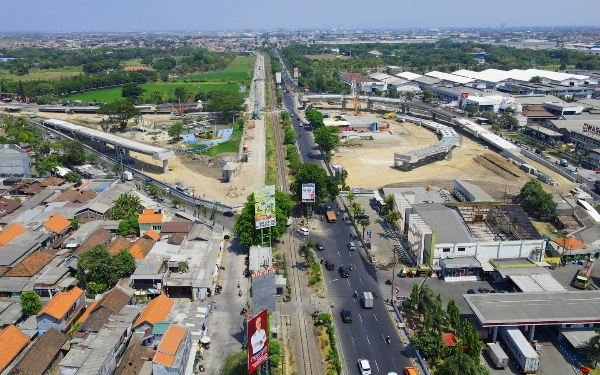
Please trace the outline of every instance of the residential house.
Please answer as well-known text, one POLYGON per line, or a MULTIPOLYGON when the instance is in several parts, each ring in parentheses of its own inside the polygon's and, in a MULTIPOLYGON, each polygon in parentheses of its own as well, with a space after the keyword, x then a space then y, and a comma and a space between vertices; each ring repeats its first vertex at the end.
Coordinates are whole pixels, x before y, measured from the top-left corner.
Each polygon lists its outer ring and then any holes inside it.
POLYGON ((142 341, 142 345, 147 346, 154 346, 155 343, 159 343, 162 339, 168 329, 172 325, 178 323, 175 321, 163 321, 161 322, 156 322, 153 327, 148 329, 142 341), (147 333, 150 332, 150 334, 147 333))
POLYGON ((24 259, 14 267, 7 272, 3 277, 32 277, 42 270, 42 268, 50 263, 56 256, 40 251, 35 251, 24 259))
POLYGON ((117 235, 112 242, 108 244, 106 248, 109 253, 113 255, 118 253, 120 250, 124 249, 128 249, 132 246, 132 242, 128 239, 122 236, 118 235, 117 235))
POLYGON ((141 315, 135 323, 133 327, 136 332, 145 332, 148 328, 152 328, 156 322, 168 320, 167 319, 174 304, 174 301, 163 294, 162 294, 149 302, 147 306, 141 315))
POLYGON ((28 230, 24 227, 18 224, 13 224, 0 231, 0 248, 6 245, 13 240, 18 236, 28 230))
POLYGON ((86 252, 92 248, 96 246, 102 246, 106 248, 110 243, 114 236, 111 232, 103 227, 100 227, 82 243, 81 246, 77 247, 74 254, 78 256, 86 252))
POLYGON ((63 332, 67 332, 86 306, 85 301, 85 294, 80 288, 76 287, 68 291, 56 294, 37 316, 38 331, 41 335, 50 328, 54 328, 63 332))
POLYGON ((54 215, 48 220, 43 223, 40 230, 44 232, 49 233, 54 240, 66 237, 66 236, 72 228, 69 220, 60 215, 54 215))
POLYGON ((107 220, 109 217, 110 210, 112 206, 99 202, 94 202, 88 205, 87 205, 77 212, 76 211, 75 218, 81 223, 85 223, 98 220, 107 220))
POLYGON ((23 312, 21 308, 20 301, 14 300, 0 301, 0 329, 12 324, 19 324, 22 320, 23 316, 23 312))
POLYGON ((121 360, 113 375, 139 375, 144 366, 150 365, 149 373, 152 371, 152 359, 156 353, 150 349, 142 346, 138 341, 129 346, 123 355, 121 360))
POLYGON ((193 225, 193 222, 184 219, 182 220, 175 220, 168 222, 163 223, 160 234, 163 236, 166 235, 179 234, 179 233, 187 235, 190 232, 193 225))
POLYGON ((9 198, 1 197, 0 198, 0 217, 4 216, 11 213, 17 209, 21 206, 21 203, 9 198))
POLYGON ((65 352, 62 348, 69 336, 59 331, 51 328, 38 338, 7 375, 43 375, 52 373, 55 369, 59 361, 63 359, 65 352))
POLYGON ((138 220, 140 231, 140 235, 143 235, 147 231, 151 229, 159 233, 161 232, 162 225, 165 219, 165 214, 159 210, 157 212, 153 209, 144 209, 142 213, 139 216, 138 220))
POLYGON ((132 289, 124 287, 116 287, 108 292, 99 300, 89 307, 78 321, 81 321, 78 332, 74 334, 74 337, 81 337, 90 332, 99 332, 102 327, 109 322, 109 318, 113 315, 117 315, 125 306, 129 305, 132 300, 134 291, 132 289))
POLYGON ((29 343, 30 337, 25 334, 17 327, 13 325, 9 325, 0 332, 0 342, 2 346, 2 350, 0 352, 0 372, 4 371, 15 359, 20 353, 29 343))
POLYGON ((164 335, 157 349, 157 352, 153 360, 153 375, 181 375, 185 374, 186 367, 188 359, 192 346, 191 333, 189 329, 176 325, 171 325, 164 335))
POLYGON ((160 235, 151 229, 148 231, 132 244, 129 250, 135 259, 145 259, 158 239, 160 235))
POLYGON ((95 198, 97 194, 94 190, 87 190, 83 192, 77 189, 68 189, 63 193, 55 199, 55 202, 67 202, 86 203, 95 198))
POLYGON ((50 176, 52 177, 48 177, 39 183, 39 186, 46 188, 46 187, 53 186, 59 186, 65 183, 66 181, 65 179, 58 177, 50 176))
POLYGON ((373 90, 377 89, 381 91, 386 91, 387 87, 386 83, 378 81, 377 80, 362 76, 358 74, 345 73, 339 75, 339 81, 346 84, 350 85, 354 82, 356 85, 356 92, 373 92, 373 90))
POLYGON ((36 231, 25 231, 0 249, 0 265, 12 268, 26 257, 35 251, 46 246, 50 243, 50 235, 47 233, 36 231))

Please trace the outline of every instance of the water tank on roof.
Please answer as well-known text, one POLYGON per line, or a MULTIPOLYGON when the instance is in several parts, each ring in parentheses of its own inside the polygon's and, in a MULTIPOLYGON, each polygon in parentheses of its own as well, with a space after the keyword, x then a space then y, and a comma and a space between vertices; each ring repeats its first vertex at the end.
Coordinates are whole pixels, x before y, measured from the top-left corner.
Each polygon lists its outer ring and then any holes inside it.
POLYGON ((523 110, 522 105, 519 103, 517 103, 514 111, 514 114, 521 114, 523 110))

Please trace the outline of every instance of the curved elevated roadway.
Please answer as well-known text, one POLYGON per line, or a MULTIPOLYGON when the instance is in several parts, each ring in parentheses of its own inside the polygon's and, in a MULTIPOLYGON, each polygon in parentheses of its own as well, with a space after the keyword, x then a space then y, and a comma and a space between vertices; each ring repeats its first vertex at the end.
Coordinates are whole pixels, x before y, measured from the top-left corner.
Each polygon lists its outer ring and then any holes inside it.
POLYGON ((121 149, 125 150, 126 154, 129 154, 129 150, 152 156, 153 160, 163 160, 163 172, 168 173, 168 159, 175 158, 175 151, 145 144, 124 138, 114 134, 101 131, 74 124, 63 120, 55 119, 41 121, 43 125, 52 127, 71 134, 88 138, 94 141, 98 141, 114 145, 116 155, 118 156, 121 149))

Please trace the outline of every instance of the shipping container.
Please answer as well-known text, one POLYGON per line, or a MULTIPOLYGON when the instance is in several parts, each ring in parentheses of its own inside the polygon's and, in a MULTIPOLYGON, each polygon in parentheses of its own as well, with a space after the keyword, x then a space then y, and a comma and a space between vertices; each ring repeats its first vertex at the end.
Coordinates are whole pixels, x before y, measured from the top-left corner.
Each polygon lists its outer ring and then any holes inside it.
POLYGON ((539 363, 539 356, 521 332, 517 327, 501 327, 499 331, 500 335, 503 339, 521 369, 523 374, 534 374, 538 371, 539 363))
POLYGON ((492 361, 497 368, 504 368, 508 366, 508 355, 504 351, 498 344, 494 343, 490 343, 486 345, 488 354, 492 360, 492 361))

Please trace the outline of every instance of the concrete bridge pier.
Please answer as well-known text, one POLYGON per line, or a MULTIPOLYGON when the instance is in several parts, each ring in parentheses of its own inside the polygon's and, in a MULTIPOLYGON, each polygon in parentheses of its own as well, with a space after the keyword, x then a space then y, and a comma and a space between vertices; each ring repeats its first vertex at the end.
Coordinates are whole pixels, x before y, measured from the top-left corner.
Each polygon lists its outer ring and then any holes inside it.
POLYGON ((168 164, 168 159, 164 159, 166 160, 163 160, 163 173, 168 173, 169 169, 168 164))
POLYGON ((367 111, 372 111, 373 109, 373 101, 369 100, 367 100, 367 111))
POLYGON ((347 100, 346 99, 342 99, 341 104, 341 106, 342 110, 346 110, 347 102, 347 100))

